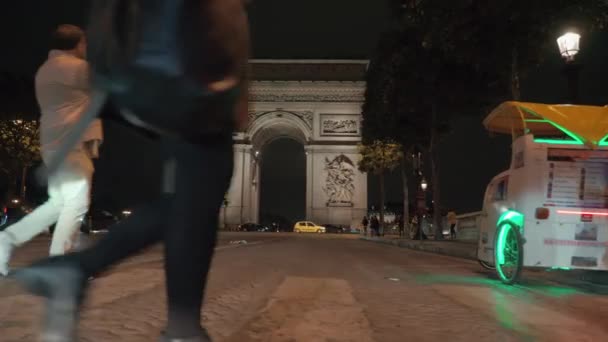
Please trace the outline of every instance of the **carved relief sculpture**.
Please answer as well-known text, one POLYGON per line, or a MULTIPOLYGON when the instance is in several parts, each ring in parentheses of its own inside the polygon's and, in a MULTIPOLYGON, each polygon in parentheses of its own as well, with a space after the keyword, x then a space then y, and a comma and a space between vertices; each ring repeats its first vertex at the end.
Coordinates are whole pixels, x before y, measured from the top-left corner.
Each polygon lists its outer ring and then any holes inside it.
POLYGON ((320 132, 322 136, 360 136, 360 119, 352 115, 338 115, 322 114, 321 117, 321 132, 320 132))
POLYGON ((325 158, 325 171, 327 172, 326 183, 323 189, 328 198, 327 205, 330 206, 352 206, 352 202, 355 189, 354 181, 355 173, 355 165, 350 158, 342 154, 336 157, 332 160, 325 158))

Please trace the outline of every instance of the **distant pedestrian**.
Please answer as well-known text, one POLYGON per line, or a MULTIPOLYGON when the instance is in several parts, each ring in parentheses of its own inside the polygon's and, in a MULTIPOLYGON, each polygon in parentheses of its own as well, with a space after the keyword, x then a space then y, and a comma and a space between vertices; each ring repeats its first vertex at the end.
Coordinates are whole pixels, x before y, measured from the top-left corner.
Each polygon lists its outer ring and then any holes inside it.
POLYGON ((378 218, 375 214, 374 216, 372 216, 370 223, 370 227, 372 235, 373 236, 380 236, 380 232, 379 231, 380 227, 380 223, 378 218))
POLYGON ((456 232, 455 228, 457 224, 457 218, 456 213, 452 210, 450 210, 447 215, 448 222, 450 226, 450 235, 452 240, 456 239, 456 232))
POLYGON ((362 224, 364 235, 367 235, 368 225, 369 225, 369 221, 367 217, 368 216, 364 216, 362 220, 362 224))
POLYGON ((404 220, 403 215, 399 215, 397 221, 399 232, 399 236, 402 237, 404 236, 404 220))

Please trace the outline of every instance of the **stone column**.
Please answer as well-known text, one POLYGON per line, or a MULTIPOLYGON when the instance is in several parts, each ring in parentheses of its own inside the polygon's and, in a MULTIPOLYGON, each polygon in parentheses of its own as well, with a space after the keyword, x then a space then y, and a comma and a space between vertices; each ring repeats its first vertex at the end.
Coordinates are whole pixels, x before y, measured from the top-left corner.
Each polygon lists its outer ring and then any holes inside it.
POLYGON ((305 146, 306 160, 306 220, 312 220, 313 212, 312 213, 313 205, 313 188, 315 180, 314 167, 313 163, 314 159, 314 150, 309 146, 305 146))

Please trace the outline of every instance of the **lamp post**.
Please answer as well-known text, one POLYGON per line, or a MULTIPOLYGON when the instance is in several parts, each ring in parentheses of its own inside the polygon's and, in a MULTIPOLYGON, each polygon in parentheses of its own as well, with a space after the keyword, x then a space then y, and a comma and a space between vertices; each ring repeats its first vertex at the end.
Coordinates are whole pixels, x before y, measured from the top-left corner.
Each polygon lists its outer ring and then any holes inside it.
POLYGON ((563 68, 563 74, 566 76, 568 84, 569 98, 570 103, 575 104, 579 103, 579 86, 578 84, 581 65, 575 62, 575 56, 580 52, 580 34, 569 32, 561 36, 557 40, 560 54, 566 62, 563 68))
POLYGON ((424 177, 422 177, 420 183, 418 190, 417 199, 417 223, 418 227, 416 237, 418 240, 422 240, 426 238, 426 237, 423 231, 422 224, 425 208, 426 210, 426 191, 428 187, 428 183, 424 177))

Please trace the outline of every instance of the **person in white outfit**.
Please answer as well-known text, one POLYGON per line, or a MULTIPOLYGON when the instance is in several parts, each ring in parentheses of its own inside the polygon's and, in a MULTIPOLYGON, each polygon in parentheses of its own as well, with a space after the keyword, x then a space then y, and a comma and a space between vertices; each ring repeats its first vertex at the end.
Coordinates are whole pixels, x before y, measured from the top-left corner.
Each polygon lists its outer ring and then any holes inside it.
MULTIPOLYGON (((91 183, 94 170, 92 159, 98 158, 98 148, 103 139, 101 121, 97 120, 87 129, 80 142, 70 153, 59 169, 48 178, 48 194, 50 199, 21 220, 0 233, 0 274, 7 275, 9 271, 8 265, 13 248, 21 245, 48 229, 52 224, 56 224, 50 248, 50 255, 61 255, 73 249, 80 227, 89 207, 91 183)), ((35 78, 36 96, 41 109, 40 129, 41 139, 41 150, 43 162, 48 163, 61 144, 66 135, 78 121, 89 104, 90 99, 89 76, 89 67, 86 61, 86 39, 83 30, 73 25, 60 25, 53 34, 51 48, 48 58, 38 71, 35 78)))

